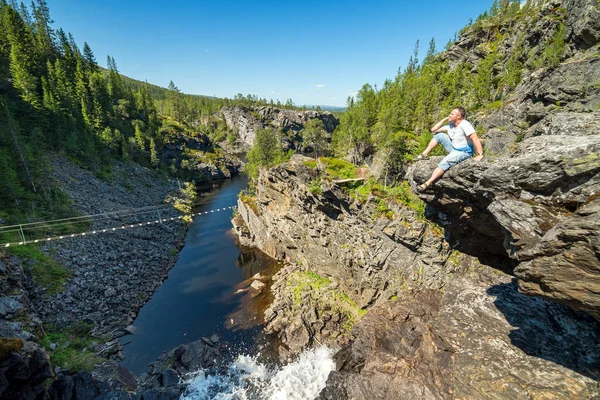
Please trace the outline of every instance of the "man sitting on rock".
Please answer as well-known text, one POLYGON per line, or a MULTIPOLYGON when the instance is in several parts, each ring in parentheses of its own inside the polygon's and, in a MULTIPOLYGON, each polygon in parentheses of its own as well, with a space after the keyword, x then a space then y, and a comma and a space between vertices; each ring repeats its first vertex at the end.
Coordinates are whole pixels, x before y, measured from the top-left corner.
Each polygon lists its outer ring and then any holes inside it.
POLYGON ((471 123, 465 120, 466 112, 461 106, 453 109, 449 116, 441 120, 431 128, 431 132, 435 134, 425 151, 417 157, 417 160, 422 160, 427 158, 429 153, 439 144, 443 146, 449 154, 441 160, 429 179, 417 187, 418 191, 423 191, 429 187, 432 183, 438 179, 451 167, 463 161, 472 156, 474 149, 477 153, 476 160, 479 161, 483 158, 483 152, 481 143, 476 132, 471 123), (447 120, 449 124, 443 125, 447 120))

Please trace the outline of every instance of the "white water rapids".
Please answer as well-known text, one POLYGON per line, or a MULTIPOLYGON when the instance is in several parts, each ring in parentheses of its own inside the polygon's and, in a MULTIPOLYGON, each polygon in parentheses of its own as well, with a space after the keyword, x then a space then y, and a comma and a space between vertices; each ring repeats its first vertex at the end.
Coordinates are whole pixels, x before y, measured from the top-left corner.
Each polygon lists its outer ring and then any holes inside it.
POLYGON ((187 382, 189 386, 186 392, 182 395, 181 400, 303 400, 314 399, 324 387, 328 374, 334 369, 335 364, 332 358, 334 351, 324 347, 320 347, 304 351, 296 361, 280 367, 272 369, 256 361, 256 357, 240 356, 229 366, 227 372, 221 375, 209 375, 204 371, 199 371, 187 382))

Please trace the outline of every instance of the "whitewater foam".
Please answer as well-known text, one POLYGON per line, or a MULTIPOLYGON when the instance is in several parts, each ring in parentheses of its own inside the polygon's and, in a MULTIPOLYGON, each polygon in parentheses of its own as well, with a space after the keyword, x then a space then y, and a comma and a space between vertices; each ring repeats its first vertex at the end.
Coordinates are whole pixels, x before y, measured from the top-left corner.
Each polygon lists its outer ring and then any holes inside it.
POLYGON ((332 357, 334 351, 325 347, 318 347, 303 352, 296 361, 278 368, 271 369, 257 361, 257 357, 241 355, 230 365, 225 373, 220 375, 211 375, 204 371, 198 371, 188 382, 188 388, 180 400, 299 400, 314 399, 324 387, 328 374, 334 369, 335 365, 332 357))

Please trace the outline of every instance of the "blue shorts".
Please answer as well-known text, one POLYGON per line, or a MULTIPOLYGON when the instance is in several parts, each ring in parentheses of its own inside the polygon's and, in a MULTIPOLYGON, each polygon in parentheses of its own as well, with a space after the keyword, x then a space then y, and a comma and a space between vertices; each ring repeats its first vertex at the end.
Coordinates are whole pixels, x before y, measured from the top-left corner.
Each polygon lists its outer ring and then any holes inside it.
POLYGON ((438 167, 445 171, 447 171, 451 167, 471 157, 473 153, 473 150, 467 151, 463 151, 453 148, 451 141, 448 135, 442 132, 434 134, 434 139, 444 147, 448 153, 448 155, 442 159, 438 165, 438 167))

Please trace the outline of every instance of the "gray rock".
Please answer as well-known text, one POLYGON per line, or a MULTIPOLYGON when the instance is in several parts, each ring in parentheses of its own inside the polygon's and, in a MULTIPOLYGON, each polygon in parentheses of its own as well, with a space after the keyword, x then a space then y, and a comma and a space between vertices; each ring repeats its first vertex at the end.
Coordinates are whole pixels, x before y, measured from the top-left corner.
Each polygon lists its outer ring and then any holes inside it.
MULTIPOLYGON (((587 203, 595 203, 596 194, 600 192, 600 135, 577 136, 577 129, 569 136, 544 135, 525 140, 512 157, 491 163, 467 161, 453 168, 428 191, 419 195, 430 204, 461 222, 449 227, 451 235, 461 248, 473 254, 499 254, 500 243, 509 257, 525 263, 516 270, 523 290, 531 294, 539 294, 587 312, 600 320, 600 263, 589 254, 598 238, 594 232, 599 228, 591 222, 596 216, 596 207, 591 204, 573 215, 573 211, 587 203), (562 232, 569 226, 576 226, 579 231, 562 232), (474 240, 472 231, 481 234, 474 240), (585 270, 586 278, 580 277, 585 270), (580 260, 587 260, 582 266, 580 260), (534 257, 541 261, 531 261, 534 257), (573 262, 565 262, 572 257, 573 262)), ((433 167, 431 162, 418 162, 410 168, 407 175, 413 186, 428 179, 433 167)))
POLYGON ((471 280, 458 279, 447 286, 444 292, 432 290, 407 294, 395 302, 375 307, 354 328, 356 340, 336 354, 336 371, 330 374, 326 387, 320 394, 320 399, 350 398, 355 399, 432 399, 469 398, 492 399, 504 398, 549 397, 560 399, 593 398, 600 394, 596 383, 599 376, 594 366, 600 361, 598 325, 582 321, 580 316, 568 311, 564 307, 520 294, 508 275, 490 274, 477 284, 471 280))
POLYGON ((161 376, 161 380, 162 386, 167 387, 179 385, 180 382, 180 378, 174 370, 170 369, 166 369, 162 374, 161 376))
POLYGON ((600 41, 600 10, 597 4, 594 4, 593 1, 579 0, 564 0, 564 6, 567 10, 569 23, 575 42, 578 46, 585 48, 591 47, 600 41))
POLYGON ((600 321, 600 300, 596 291, 600 286, 600 261, 597 255, 600 248, 600 200, 596 199, 582 207, 570 218, 564 219, 552 227, 534 247, 528 250, 521 255, 522 262, 515 269, 515 274, 519 279, 519 287, 522 292, 531 295, 537 295, 587 312, 600 321))
POLYGON ((221 360, 222 354, 223 346, 219 345, 219 338, 213 335, 210 340, 206 338, 184 345, 180 346, 173 350, 161 354, 156 361, 152 363, 148 366, 147 373, 141 375, 138 381, 138 391, 143 393, 147 390, 157 390, 172 389, 181 393, 185 387, 179 384, 185 375, 203 369, 213 367, 221 360), (213 342, 207 345, 206 341, 213 342))
POLYGON ((132 325, 127 325, 124 330, 129 334, 134 335, 137 329, 136 327, 132 325))
POLYGON ((254 280, 251 285, 252 288, 256 290, 262 290, 266 285, 262 282, 259 280, 254 280))
POLYGON ((3 355, 3 357, 0 361, 0 390, 3 399, 17 399, 40 398, 45 391, 43 384, 47 379, 55 377, 49 362, 49 358, 45 351, 32 342, 23 342, 16 339, 2 339, 2 346, 5 351, 7 346, 13 347, 13 351, 3 355))
POLYGON ((7 297, 3 296, 4 297, 0 297, 0 317, 5 318, 9 315, 13 314, 18 311, 23 309, 23 305, 15 299, 11 297, 7 297))
POLYGON ((133 373, 123 366, 115 362, 105 362, 96 366, 92 372, 92 377, 98 381, 107 383, 112 391, 127 391, 131 392, 136 390, 137 386, 136 378, 133 373))
POLYGON ((19 339, 28 340, 23 336, 22 325, 18 322, 8 321, 4 319, 0 319, 0 338, 21 338, 19 339))

